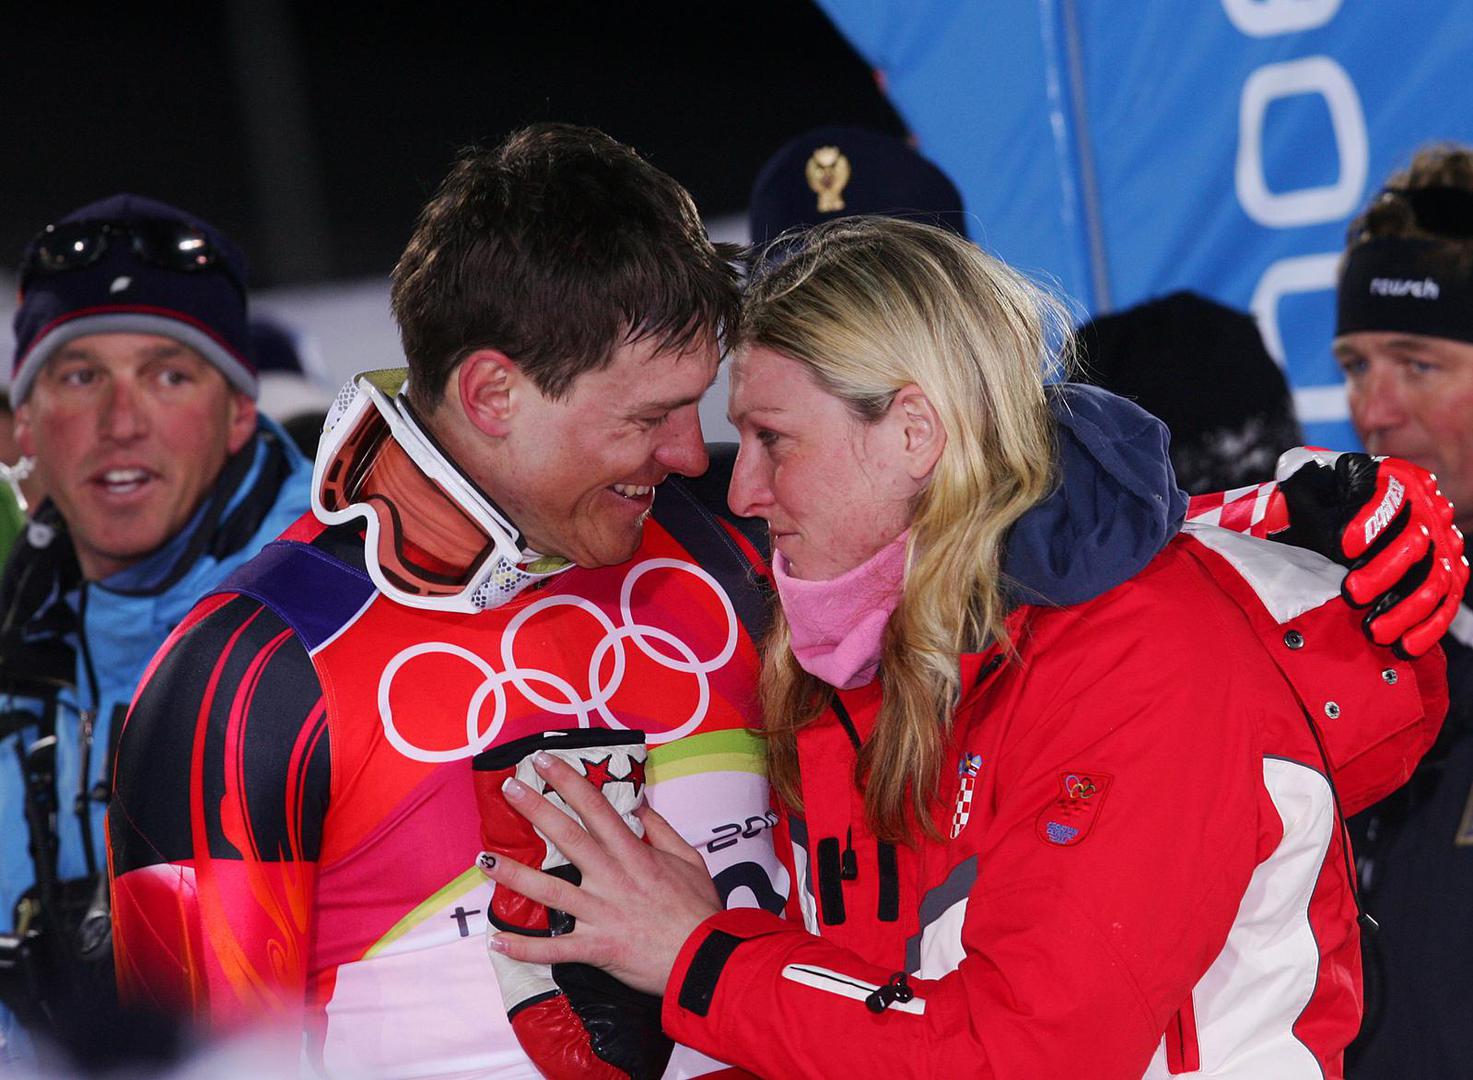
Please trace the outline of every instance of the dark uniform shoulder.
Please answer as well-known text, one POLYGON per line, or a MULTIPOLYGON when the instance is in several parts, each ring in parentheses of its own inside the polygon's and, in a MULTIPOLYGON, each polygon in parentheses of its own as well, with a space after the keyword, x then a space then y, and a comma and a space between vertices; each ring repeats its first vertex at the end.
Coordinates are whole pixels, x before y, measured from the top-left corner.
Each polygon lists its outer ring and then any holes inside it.
POLYGON ((321 530, 312 540, 283 538, 272 542, 218 586, 217 593, 234 593, 259 600, 298 635, 308 650, 314 649, 345 626, 377 592, 363 564, 361 532, 347 525, 321 530))
POLYGON ((329 740, 322 690, 305 643, 284 618, 255 596, 219 593, 201 601, 159 651, 139 689, 119 740, 109 831, 114 875, 145 865, 186 860, 208 853, 219 858, 291 859, 317 857, 330 780, 329 740), (194 820, 204 822, 204 835, 195 835, 194 820))
POLYGON ((708 444, 710 468, 698 478, 672 476, 661 487, 654 504, 653 519, 684 548, 694 562, 714 577, 731 600, 736 613, 755 642, 766 632, 770 609, 770 592, 766 571, 768 551, 766 523, 758 519, 737 517, 727 509, 727 492, 736 454, 735 444, 708 444))
POLYGON ((710 515, 729 524, 750 542, 765 561, 770 555, 766 523, 758 518, 739 517, 729 510, 728 493, 738 448, 736 443, 707 443, 710 465, 700 477, 673 477, 666 483, 674 485, 710 515))

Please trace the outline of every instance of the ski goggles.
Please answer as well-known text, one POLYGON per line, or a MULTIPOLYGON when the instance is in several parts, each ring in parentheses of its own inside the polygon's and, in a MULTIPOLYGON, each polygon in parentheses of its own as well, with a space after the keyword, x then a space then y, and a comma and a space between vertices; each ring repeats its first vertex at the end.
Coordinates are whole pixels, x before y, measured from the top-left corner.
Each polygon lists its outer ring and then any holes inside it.
POLYGON ((314 465, 312 503, 315 517, 331 526, 361 519, 366 530, 365 559, 370 576, 381 592, 406 606, 473 613, 502 605, 530 586, 572 566, 568 560, 525 552, 519 531, 446 456, 414 416, 402 392, 408 371, 401 368, 360 373, 341 390, 329 414, 314 465), (391 493, 413 486, 412 504, 391 493), (386 491, 380 480, 390 472, 400 479, 386 491), (446 558, 446 535, 455 535, 454 556, 446 558))
POLYGON ((185 273, 194 273, 219 269, 244 296, 244 286, 227 267, 209 236, 204 231, 184 222, 160 219, 138 219, 125 222, 97 221, 76 221, 49 225, 29 243, 20 268, 20 282, 22 294, 33 276, 84 269, 98 262, 114 243, 127 240, 134 256, 148 265, 185 273))

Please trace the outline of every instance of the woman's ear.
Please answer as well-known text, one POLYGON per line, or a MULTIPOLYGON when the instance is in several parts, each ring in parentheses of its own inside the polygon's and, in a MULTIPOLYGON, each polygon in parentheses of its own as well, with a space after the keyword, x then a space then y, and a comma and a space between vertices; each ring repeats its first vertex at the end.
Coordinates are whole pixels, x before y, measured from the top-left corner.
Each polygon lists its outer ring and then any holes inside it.
POLYGON ((904 438, 903 451, 906 470, 913 480, 921 482, 929 478, 946 445, 947 433, 934 406, 922 389, 913 383, 900 388, 891 404, 892 412, 901 423, 904 438))

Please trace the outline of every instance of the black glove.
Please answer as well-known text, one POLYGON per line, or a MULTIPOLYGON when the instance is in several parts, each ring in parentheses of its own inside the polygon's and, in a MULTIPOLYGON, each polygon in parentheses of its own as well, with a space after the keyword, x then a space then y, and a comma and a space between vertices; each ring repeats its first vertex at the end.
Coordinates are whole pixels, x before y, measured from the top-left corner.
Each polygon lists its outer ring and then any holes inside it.
POLYGON ((1279 458, 1279 490, 1285 501, 1289 526, 1269 535, 1272 539, 1316 552, 1350 569, 1342 585, 1342 596, 1354 607, 1367 609, 1362 623, 1367 636, 1378 645, 1389 646, 1404 659, 1422 655, 1443 636, 1457 612, 1469 575, 1461 534, 1453 523, 1453 506, 1441 493, 1432 474, 1401 459, 1296 447, 1279 458))
MULTIPOLYGON (((512 1029, 533 1063, 549 1079, 656 1080, 664 1071, 674 1045, 661 1029, 661 999, 632 989, 607 973, 586 964, 541 965, 515 960, 488 948, 512 1029)), ((594 782, 637 834, 643 835, 643 826, 633 812, 644 802, 644 735, 637 731, 583 729, 551 732, 520 739, 477 755, 472 761, 483 848, 579 884, 578 870, 505 800, 501 784, 513 776, 578 818, 532 768, 531 756, 541 750, 563 759, 594 782)), ((498 886, 490 904, 488 934, 498 931, 550 936, 572 931, 573 918, 498 886)))

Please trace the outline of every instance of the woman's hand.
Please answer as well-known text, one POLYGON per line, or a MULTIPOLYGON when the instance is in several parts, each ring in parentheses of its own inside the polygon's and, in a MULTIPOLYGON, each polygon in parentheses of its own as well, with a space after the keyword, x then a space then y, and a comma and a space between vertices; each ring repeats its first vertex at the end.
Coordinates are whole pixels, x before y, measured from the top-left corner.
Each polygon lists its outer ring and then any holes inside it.
POLYGON ((532 759, 535 769, 585 823, 586 829, 527 786, 512 778, 502 788, 509 804, 549 839, 582 874, 578 887, 500 855, 483 854, 480 867, 495 884, 572 915, 577 922, 571 934, 544 938, 497 932, 488 939, 488 945, 517 960, 546 964, 576 962, 598 966, 635 989, 661 995, 679 950, 701 921, 723 909, 704 861, 657 812, 644 805, 636 812, 645 828, 646 840, 637 837, 598 791, 573 768, 553 756, 541 752, 532 759))

